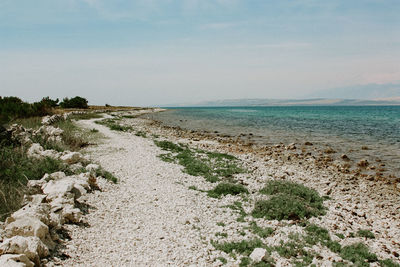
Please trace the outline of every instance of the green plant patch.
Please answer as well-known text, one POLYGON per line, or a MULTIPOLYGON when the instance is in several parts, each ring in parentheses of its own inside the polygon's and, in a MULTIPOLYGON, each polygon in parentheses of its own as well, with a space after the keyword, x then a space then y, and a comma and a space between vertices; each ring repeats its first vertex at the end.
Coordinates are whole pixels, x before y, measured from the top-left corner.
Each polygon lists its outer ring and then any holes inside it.
POLYGON ((274 233, 274 229, 269 227, 263 228, 258 226, 256 222, 254 221, 252 221, 250 225, 250 228, 253 233, 256 234, 262 238, 265 238, 272 235, 274 233))
POLYGON ((281 245, 279 246, 274 247, 273 249, 277 251, 279 255, 288 259, 293 258, 293 264, 296 266, 309 266, 316 255, 313 253, 304 249, 306 246, 305 242, 299 234, 291 234, 289 235, 290 241, 286 242, 281 241, 281 245))
POLYGON ((332 252, 339 253, 341 250, 341 245, 337 242, 332 240, 331 238, 328 230, 324 228, 318 226, 314 224, 310 224, 305 227, 305 232, 306 230, 307 234, 304 239, 305 239, 306 243, 312 246, 317 244, 319 243, 324 246, 328 247, 332 252))
POLYGON ((100 168, 96 170, 96 176, 100 176, 114 183, 117 183, 118 181, 118 179, 111 173, 107 171, 100 167, 100 168))
POLYGON ((259 239, 252 239, 250 240, 244 240, 237 242, 230 242, 218 243, 214 241, 211 241, 211 244, 217 249, 229 254, 229 253, 233 252, 241 254, 246 256, 250 255, 252 251, 256 248, 264 248, 266 247, 264 243, 259 239))
POLYGON ((370 252, 367 246, 362 243, 358 243, 347 246, 344 246, 340 252, 340 256, 344 259, 348 260, 352 262, 357 266, 370 266, 370 263, 378 261, 378 259, 376 255, 370 252))
POLYGON ((101 114, 93 112, 84 112, 86 113, 74 114, 70 115, 69 118, 69 119, 78 120, 87 120, 92 119, 103 118, 103 116, 101 114))
POLYGON ((227 262, 227 260, 223 257, 218 257, 217 260, 219 260, 222 264, 226 264, 227 262))
POLYGON ((229 208, 233 210, 235 210, 239 212, 239 216, 237 220, 239 222, 243 222, 246 220, 244 219, 247 215, 247 214, 244 209, 241 202, 237 201, 236 201, 231 205, 223 206, 229 208))
POLYGON ((371 231, 367 230, 360 229, 359 231, 358 229, 357 236, 362 237, 368 238, 371 239, 375 239, 375 236, 371 231))
POLYGON ((207 152, 202 150, 196 149, 191 150, 188 146, 182 144, 178 144, 168 141, 162 141, 154 140, 155 144, 162 149, 170 152, 171 153, 161 154, 160 158, 165 161, 178 163, 184 167, 183 171, 194 176, 201 176, 210 182, 216 182, 221 179, 228 180, 232 180, 233 175, 244 172, 246 171, 238 166, 237 159, 232 156, 225 154, 207 152))
POLYGON ((400 264, 396 263, 389 259, 387 259, 379 261, 381 265, 381 266, 386 267, 400 267, 400 264))
POLYGON ((271 195, 271 198, 267 200, 260 200, 256 202, 252 215, 257 218, 263 217, 270 220, 276 219, 277 220, 298 220, 315 216, 325 215, 326 210, 323 204, 323 200, 315 190, 306 187, 300 184, 284 181, 269 181, 265 187, 259 192, 263 194, 271 195))
POLYGON ((249 194, 247 193, 249 193, 247 189, 242 185, 237 184, 225 183, 220 183, 213 189, 208 191, 208 196, 215 198, 218 198, 223 195, 229 195, 227 194, 233 195, 237 195, 243 193, 249 194))
POLYGON ((146 132, 140 131, 136 131, 135 135, 141 137, 146 138, 147 136, 146 132))

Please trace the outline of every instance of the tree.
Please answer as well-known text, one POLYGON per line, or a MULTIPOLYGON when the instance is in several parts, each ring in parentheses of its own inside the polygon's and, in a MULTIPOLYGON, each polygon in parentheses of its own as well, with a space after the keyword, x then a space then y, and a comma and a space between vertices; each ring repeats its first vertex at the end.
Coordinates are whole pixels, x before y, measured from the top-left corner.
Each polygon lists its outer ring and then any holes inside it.
POLYGON ((64 108, 78 108, 87 109, 88 107, 88 101, 84 98, 77 96, 75 97, 70 99, 66 97, 63 100, 60 104, 61 107, 64 108))

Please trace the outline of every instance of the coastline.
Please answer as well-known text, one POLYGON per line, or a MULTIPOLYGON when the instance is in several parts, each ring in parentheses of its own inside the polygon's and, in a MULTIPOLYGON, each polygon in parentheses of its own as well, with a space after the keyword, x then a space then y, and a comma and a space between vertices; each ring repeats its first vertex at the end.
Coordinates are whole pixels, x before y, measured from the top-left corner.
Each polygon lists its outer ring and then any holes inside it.
MULTIPOLYGON (((246 218, 244 223, 236 222, 236 212, 222 207, 241 200, 245 213, 250 214, 256 200, 263 197, 257 193, 270 180, 279 180, 300 183, 315 190, 322 196, 329 197, 323 202, 327 209, 327 215, 309 218, 309 223, 325 227, 331 234, 331 238, 343 246, 359 242, 365 243, 379 258, 386 259, 399 263, 400 239, 400 195, 399 184, 385 179, 377 179, 361 174, 344 172, 328 160, 311 158, 313 156, 293 153, 293 145, 286 146, 281 144, 270 147, 259 147, 235 140, 228 137, 211 135, 207 133, 183 130, 178 127, 161 126, 158 122, 135 116, 139 114, 129 113, 135 118, 121 118, 120 123, 146 133, 147 139, 130 133, 113 133, 115 138, 122 138, 118 145, 112 143, 113 137, 98 148, 91 148, 91 152, 106 168, 127 179, 131 176, 138 178, 141 174, 127 173, 123 166, 133 159, 125 158, 129 146, 135 146, 142 155, 135 164, 142 165, 144 160, 152 163, 149 170, 152 174, 159 173, 166 179, 172 179, 177 183, 168 190, 179 190, 177 197, 165 199, 173 206, 179 197, 187 200, 196 199, 196 205, 203 214, 186 219, 188 208, 198 209, 191 205, 182 204, 183 214, 178 214, 183 218, 186 229, 179 227, 178 231, 186 231, 191 234, 192 228, 198 232, 198 236, 192 240, 186 236, 181 238, 200 247, 202 239, 206 241, 202 248, 195 248, 205 250, 196 256, 186 254, 187 262, 181 261, 185 256, 159 252, 159 258, 172 260, 170 264, 193 264, 218 266, 222 264, 217 257, 225 257, 228 261, 228 266, 238 266, 240 258, 234 259, 229 254, 217 250, 210 244, 211 240, 240 240, 244 238, 238 232, 243 231, 251 237, 252 235, 243 230, 253 221, 263 227, 272 227, 275 234, 262 240, 269 246, 276 246, 282 241, 289 241, 289 232, 301 234, 305 232, 296 221, 283 221, 246 218), (204 190, 210 190, 215 184, 205 181, 200 177, 182 173, 180 165, 162 162, 156 156, 162 152, 152 143, 156 137, 160 139, 185 144, 192 148, 221 152, 236 156, 249 172, 235 177, 239 183, 247 187, 250 193, 247 202, 239 196, 228 195, 220 199, 211 199, 204 193, 188 189, 191 185, 204 190), (375 239, 353 236, 360 229, 367 229, 373 233, 375 239), (216 216, 227 222, 225 227, 215 226, 216 216), (216 232, 227 230, 227 238, 217 237, 216 232), (173 260, 171 255, 175 255, 177 261, 173 260), (164 170, 157 170, 161 165, 164 170), (341 239, 338 235, 346 237, 341 239)), ((71 227, 73 249, 66 249, 65 253, 73 256, 61 265, 74 264, 74 256, 83 260, 94 255, 80 255, 83 245, 90 253, 91 249, 82 243, 90 241, 91 236, 83 233, 84 229, 71 227), (77 241, 83 234, 85 239, 77 241)), ((309 248, 319 253, 320 258, 314 260, 317 265, 328 265, 334 261, 341 261, 340 256, 319 246, 309 248)), ((159 262, 152 253, 145 259, 126 258, 132 264, 142 265, 159 262)), ((271 256, 278 265, 289 264, 290 260, 273 253, 271 256)), ((105 188, 117 194, 125 183, 122 178, 120 185, 105 188)), ((100 224, 95 210, 91 215, 95 227, 100 224)), ((170 245, 178 251, 182 249, 181 244, 175 243, 170 245)), ((165 197, 158 196, 142 205, 153 205, 156 198, 165 197)), ((111 133, 103 126, 95 125, 102 132, 111 133)), ((145 249, 135 248, 135 252, 149 252, 145 249)), ((91 196, 92 200, 91 205, 96 205, 96 196, 91 196)), ((79 125, 93 128, 94 124, 79 125)), ((152 229, 147 229, 144 233, 151 233, 152 229)), ((103 212, 103 220, 108 214, 103 212)), ((105 256, 98 255, 103 261, 105 256)), ((139 234, 144 239, 149 237, 139 234)), ((94 229, 89 231, 93 234, 94 229)))

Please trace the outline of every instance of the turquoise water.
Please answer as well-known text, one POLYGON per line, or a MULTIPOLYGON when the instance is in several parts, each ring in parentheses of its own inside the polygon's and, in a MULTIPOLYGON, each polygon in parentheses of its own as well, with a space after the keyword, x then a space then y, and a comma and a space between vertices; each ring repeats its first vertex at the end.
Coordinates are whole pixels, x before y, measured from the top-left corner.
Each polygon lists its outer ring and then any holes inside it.
POLYGON ((168 111, 154 115, 153 118, 169 125, 176 125, 186 129, 198 130, 217 131, 224 134, 235 135, 252 133, 254 141, 267 144, 302 142, 309 141, 321 146, 333 146, 337 151, 353 155, 355 159, 368 157, 371 161, 378 158, 387 160, 386 168, 400 177, 400 106, 291 106, 289 107, 231 107, 175 108, 168 111), (370 150, 361 150, 361 146, 367 146, 370 150))

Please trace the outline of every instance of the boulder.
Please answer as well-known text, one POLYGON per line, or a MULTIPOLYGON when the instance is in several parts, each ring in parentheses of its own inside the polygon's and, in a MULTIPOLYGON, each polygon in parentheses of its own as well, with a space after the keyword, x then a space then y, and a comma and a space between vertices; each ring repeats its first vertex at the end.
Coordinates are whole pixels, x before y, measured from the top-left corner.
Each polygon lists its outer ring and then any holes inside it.
POLYGON ((47 195, 46 200, 50 201, 55 198, 65 196, 66 194, 71 192, 74 187, 75 182, 73 179, 69 178, 63 178, 65 179, 55 180, 51 180, 46 184, 42 187, 43 192, 47 195))
POLYGON ((7 254, 23 254, 27 256, 30 261, 34 262, 38 266, 40 266, 40 259, 49 255, 49 250, 38 237, 31 237, 15 236, 5 240, 0 246, 0 255, 7 254))
POLYGON ((36 204, 30 203, 15 212, 8 218, 7 217, 7 222, 12 223, 10 222, 15 221, 19 219, 28 218, 26 217, 34 218, 39 220, 43 223, 47 225, 49 222, 49 218, 48 218, 50 211, 50 205, 46 203, 42 203, 36 204))
POLYGON ((100 167, 98 164, 88 164, 85 169, 90 172, 94 172, 98 170, 100 167))
POLYGON ((32 236, 40 238, 43 242, 44 242, 47 237, 49 233, 49 229, 47 225, 46 225, 38 219, 36 218, 26 217, 24 218, 19 218, 12 222, 7 224, 5 228, 5 231, 6 237, 11 237, 19 235, 19 236, 23 236, 27 237, 32 236))
POLYGON ((40 151, 40 156, 45 157, 53 158, 54 159, 58 159, 60 157, 60 153, 55 150, 45 150, 41 152, 40 151))
POLYGON ((63 209, 62 211, 62 215, 65 221, 66 222, 75 223, 79 223, 82 217, 82 213, 80 209, 76 208, 73 208, 75 207, 71 205, 66 205, 63 209))
POLYGON ((68 164, 73 164, 78 162, 82 160, 83 158, 82 154, 78 152, 70 152, 60 157, 60 159, 68 164))
POLYGON ((46 174, 40 179, 45 181, 47 182, 51 180, 60 180, 66 177, 66 174, 64 172, 58 171, 60 172, 55 172, 51 174, 46 174))
POLYGON ((9 267, 34 267, 34 263, 30 261, 28 257, 26 255, 22 254, 5 254, 1 256, 0 257, 0 266, 9 267))
POLYGON ((266 249, 262 248, 255 248, 252 253, 251 253, 249 257, 255 262, 259 262, 263 259, 266 254, 266 249))
POLYGON ((31 194, 41 194, 42 192, 42 188, 46 183, 46 181, 42 180, 29 180, 27 184, 28 189, 28 193, 31 194))
POLYGON ((43 148, 40 144, 36 143, 33 143, 30 147, 27 152, 27 156, 30 157, 36 158, 40 158, 42 157, 41 153, 45 150, 43 148))

